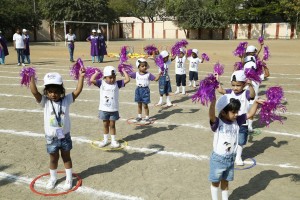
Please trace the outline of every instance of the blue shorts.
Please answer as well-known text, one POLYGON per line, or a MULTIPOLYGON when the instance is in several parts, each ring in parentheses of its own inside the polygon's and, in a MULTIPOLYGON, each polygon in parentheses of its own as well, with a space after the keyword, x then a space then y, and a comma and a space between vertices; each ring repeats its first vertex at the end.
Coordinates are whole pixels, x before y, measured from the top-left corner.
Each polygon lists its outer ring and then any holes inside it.
POLYGON ((63 151, 70 151, 72 148, 72 142, 71 138, 70 133, 66 133, 68 134, 65 134, 65 138, 61 139, 59 139, 56 137, 52 138, 52 140, 51 144, 47 144, 47 151, 49 154, 58 152, 59 149, 63 151))
POLYGON ((198 79, 198 72, 193 71, 189 71, 189 79, 190 81, 194 80, 197 81, 198 79))
POLYGON ((171 85, 170 81, 169 76, 161 76, 159 79, 159 91, 160 95, 166 94, 170 94, 168 93, 172 92, 171 85))
POLYGON ((115 121, 119 119, 120 118, 119 113, 118 111, 111 112, 103 111, 100 110, 99 113, 98 118, 102 120, 110 120, 115 121))
POLYGON ((135 102, 139 103, 148 104, 150 103, 150 91, 149 87, 137 87, 135 91, 135 102))
POLYGON ((238 145, 243 146, 241 145, 246 145, 248 137, 248 125, 244 125, 240 126, 240 128, 238 138, 238 145))
POLYGON ((235 154, 224 156, 219 155, 214 152, 211 154, 210 161, 210 167, 209 180, 212 182, 220 182, 221 180, 232 181, 234 176, 234 166, 235 154))

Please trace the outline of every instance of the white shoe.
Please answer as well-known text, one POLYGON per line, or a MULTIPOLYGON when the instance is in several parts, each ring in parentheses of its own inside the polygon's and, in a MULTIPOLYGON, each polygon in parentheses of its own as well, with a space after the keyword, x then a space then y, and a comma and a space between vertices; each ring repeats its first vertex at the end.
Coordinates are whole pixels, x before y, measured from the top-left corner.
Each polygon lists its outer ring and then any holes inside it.
POLYGON ((157 106, 161 106, 162 104, 162 102, 160 101, 155 105, 157 106))
POLYGON ((20 66, 20 63, 16 64, 19 66, 20 66))
POLYGON ((72 179, 70 180, 66 180, 64 185, 63 188, 63 189, 67 191, 71 189, 72 189, 73 185, 73 180, 72 179))
POLYGON ((249 133, 253 133, 254 132, 253 127, 248 127, 248 131, 249 133))
POLYGON ((192 84, 190 81, 188 85, 190 87, 192 84))
POLYGON ((111 144, 111 148, 116 148, 120 147, 120 145, 118 141, 112 141, 111 144))
POLYGON ((236 165, 239 166, 244 166, 244 163, 242 159, 236 159, 235 162, 236 165))
POLYGON ((165 105, 169 106, 173 106, 174 105, 170 102, 166 102, 168 103, 165 105))
POLYGON ((103 141, 99 142, 98 146, 101 148, 102 147, 106 146, 108 143, 108 141, 101 140, 103 141))
POLYGON ((46 188, 47 190, 51 190, 55 188, 55 185, 57 181, 56 179, 52 179, 50 178, 47 183, 46 188))
POLYGON ((175 93, 175 94, 179 94, 180 93, 178 89, 175 93))
POLYGON ((23 62, 22 65, 23 67, 26 66, 23 62))

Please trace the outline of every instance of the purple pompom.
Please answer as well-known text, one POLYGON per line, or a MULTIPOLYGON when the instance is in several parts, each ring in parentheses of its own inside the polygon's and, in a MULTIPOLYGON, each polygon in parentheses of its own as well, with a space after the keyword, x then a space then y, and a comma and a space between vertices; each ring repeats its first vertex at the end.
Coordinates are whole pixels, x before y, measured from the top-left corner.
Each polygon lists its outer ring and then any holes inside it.
POLYGON ((268 60, 270 56, 269 48, 270 47, 266 46, 264 48, 264 53, 263 60, 268 60))
POLYGON ((81 68, 84 68, 84 65, 82 60, 80 59, 82 58, 78 58, 76 62, 70 69, 70 76, 73 77, 74 80, 78 80, 79 78, 79 73, 81 68))
POLYGON ((25 85, 25 86, 29 87, 30 83, 30 80, 32 76, 35 77, 36 73, 35 68, 33 67, 28 67, 26 68, 22 68, 21 72, 20 73, 21 79, 22 77, 21 81, 21 85, 25 85))
POLYGON ((154 51, 155 52, 158 50, 157 47, 156 47, 153 45, 149 45, 145 47, 144 48, 144 52, 148 55, 152 55, 154 51))
POLYGON ((165 68, 164 67, 164 58, 160 55, 156 57, 155 60, 156 65, 160 68, 161 72, 164 72, 165 68))
POLYGON ((283 113, 287 110, 286 108, 281 102, 284 96, 283 95, 283 91, 281 87, 277 86, 269 88, 266 92, 267 100, 261 107, 260 114, 259 112, 260 118, 260 122, 261 124, 265 124, 268 126, 273 121, 279 121, 281 124, 283 120, 279 114, 282 113, 283 113))
POLYGON ((209 103, 216 98, 215 94, 215 90, 218 88, 219 84, 218 82, 213 74, 209 74, 206 78, 200 81, 200 84, 198 89, 196 93, 191 97, 193 102, 200 101, 201 104, 204 105, 208 106, 208 102, 209 103))
POLYGON ((246 70, 245 68, 245 74, 246 78, 257 83, 261 83, 261 79, 259 75, 260 74, 257 74, 256 70, 251 68, 247 68, 246 70))
POLYGON ((217 73, 219 76, 223 74, 224 72, 224 65, 223 65, 218 62, 214 65, 214 73, 217 73))
POLYGON ((262 44, 264 43, 264 39, 261 35, 258 39, 258 41, 261 45, 262 44))
POLYGON ((192 49, 188 49, 187 52, 186 56, 187 54, 187 57, 190 57, 192 54, 192 49))
POLYGON ((120 59, 120 63, 126 62, 128 60, 127 51, 126 49, 128 48, 126 46, 122 46, 121 48, 120 59))
POLYGON ((129 64, 121 63, 118 65, 118 70, 123 77, 124 75, 123 70, 127 72, 125 73, 129 73, 133 72, 133 66, 129 64))
POLYGON ((171 52, 172 56, 176 55, 175 56, 180 54, 180 50, 179 49, 183 47, 185 47, 189 44, 188 43, 186 40, 182 40, 180 41, 175 43, 175 45, 171 48, 171 52))
POLYGON ((203 60, 208 61, 210 60, 207 54, 205 53, 204 52, 201 56, 203 60))
POLYGON ((233 53, 235 57, 236 56, 241 57, 244 55, 248 42, 240 42, 236 49, 235 49, 233 53))
POLYGON ((91 84, 90 80, 93 75, 97 72, 99 72, 99 73, 96 78, 97 80, 102 78, 103 76, 103 74, 101 70, 95 67, 89 67, 89 65, 86 69, 85 76, 86 82, 89 87, 91 84))
POLYGON ((241 62, 235 62, 234 67, 234 71, 241 70, 243 70, 243 63, 241 62))

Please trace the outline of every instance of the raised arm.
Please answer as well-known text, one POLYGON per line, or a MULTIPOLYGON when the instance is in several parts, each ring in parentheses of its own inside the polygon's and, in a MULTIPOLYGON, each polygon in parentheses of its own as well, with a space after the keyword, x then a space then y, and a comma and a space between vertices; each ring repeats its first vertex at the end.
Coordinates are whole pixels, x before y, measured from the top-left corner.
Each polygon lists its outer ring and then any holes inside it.
POLYGON ((219 75, 218 74, 214 74, 214 76, 215 76, 217 81, 218 81, 219 84, 217 90, 220 94, 226 94, 226 90, 224 89, 223 88, 219 80, 219 75))
POLYGON ((262 104, 266 101, 263 99, 258 99, 256 100, 255 100, 253 104, 247 114, 247 119, 248 119, 254 116, 258 108, 259 103, 260 104, 262 104))
POLYGON ((37 89, 35 81, 35 77, 33 76, 31 76, 30 79, 30 88, 31 92, 35 98, 38 103, 40 103, 42 99, 42 95, 37 89))
POLYGON ((264 46, 264 43, 261 43, 260 48, 257 53, 257 57, 259 55, 261 51, 263 46, 264 46))
POLYGON ((211 103, 209 107, 209 118, 211 123, 214 123, 216 120, 215 112, 216 98, 211 102, 211 103))
POLYGON ((125 78, 124 81, 124 85, 126 85, 129 81, 130 83, 130 78, 128 74, 124 69, 123 72, 125 78))
POLYGON ((99 74, 100 72, 97 71, 91 76, 90 81, 90 82, 94 84, 95 86, 97 81, 96 78, 99 74))
POLYGON ((80 74, 77 85, 76 89, 72 92, 73 96, 73 100, 75 100, 79 95, 82 91, 83 87, 84 78, 85 74, 85 69, 83 68, 80 69, 80 74))
POLYGON ((248 88, 250 92, 250 98, 253 99, 254 99, 257 94, 256 94, 252 84, 250 80, 247 80, 247 83, 249 87, 248 88))

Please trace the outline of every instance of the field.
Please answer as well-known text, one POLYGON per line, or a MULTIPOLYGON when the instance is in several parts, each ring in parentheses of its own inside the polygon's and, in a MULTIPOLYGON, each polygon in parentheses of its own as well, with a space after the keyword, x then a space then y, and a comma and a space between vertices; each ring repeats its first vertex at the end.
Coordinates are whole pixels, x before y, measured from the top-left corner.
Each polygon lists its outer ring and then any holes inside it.
MULTIPOLYGON (((72 126, 71 131, 73 146, 71 153, 73 164, 73 171, 82 178, 82 186, 75 191, 57 198, 74 200, 91 199, 106 199, 185 200, 210 199, 210 184, 208 180, 209 158, 212 148, 213 135, 209 127, 207 107, 191 101, 190 96, 172 95, 170 100, 177 105, 167 109, 153 106, 159 99, 157 82, 151 82, 151 95, 150 116, 157 119, 153 125, 136 127, 127 123, 127 119, 137 116, 137 106, 134 99, 135 80, 132 79, 128 85, 120 90, 120 112, 121 118, 117 123, 117 138, 127 142, 129 146, 117 151, 105 151, 93 148, 91 142, 100 138, 103 132, 102 123, 98 119, 99 90, 95 87, 85 85, 81 94, 70 109, 72 126)), ((283 115, 284 123, 274 122, 268 127, 259 124, 256 116, 254 125, 257 135, 251 135, 243 153, 247 168, 253 164, 252 158, 256 161, 256 165, 248 170, 235 170, 235 180, 230 183, 230 199, 279 199, 300 200, 300 161, 299 157, 300 145, 299 119, 300 111, 300 64, 299 60, 300 40, 268 40, 264 43, 269 46, 271 54, 268 64, 271 76, 262 83, 259 95, 264 96, 266 88, 281 85, 285 93, 287 112, 283 115)), ((33 193, 29 187, 32 180, 40 175, 48 172, 49 157, 46 151, 43 127, 43 111, 35 101, 29 89, 20 85, 19 73, 22 68, 18 66, 16 53, 10 45, 9 50, 10 54, 6 59, 6 65, 0 65, 0 159, 0 189, 1 199, 45 199, 46 197, 33 193)), ((54 71, 61 73, 67 93, 73 92, 77 83, 69 75, 70 63, 68 59, 68 52, 63 43, 31 43, 31 61, 37 72, 39 92, 43 90, 43 78, 46 73, 54 71)), ((217 61, 225 65, 225 74, 220 78, 225 88, 230 87, 230 78, 234 62, 238 61, 232 52, 240 41, 196 41, 190 40, 188 48, 198 48, 201 53, 206 52, 210 57, 210 61, 202 64, 199 69, 199 78, 203 79, 207 74, 212 72, 213 66, 217 61)), ((155 44, 162 49, 171 47, 175 40, 145 40, 143 41, 108 41, 108 53, 118 53, 123 45, 134 47, 134 52, 141 53, 144 45, 155 44)), ((77 42, 75 52, 75 58, 83 58, 85 66, 94 66, 102 69, 107 65, 117 66, 119 61, 117 57, 105 57, 105 63, 92 63, 89 54, 90 45, 86 42, 77 42)), ((49 192, 43 189, 48 177, 42 177, 35 183, 35 190, 42 192, 49 192)), ((176 88, 175 84, 174 63, 170 71, 173 92, 176 88)), ((150 72, 157 74, 157 68, 149 58, 150 72)), ((63 173, 58 186, 52 193, 60 192, 64 179, 63 173)), ((195 88, 187 88, 188 95, 195 92, 195 88)), ((64 170, 62 160, 59 159, 59 170, 64 170)), ((258 42, 253 40, 248 43, 258 46, 258 42)), ((136 58, 131 58, 128 62, 135 64, 136 58)), ((123 78, 118 74, 118 80, 123 78)), ((47 197, 53 199, 58 197, 47 197)))

